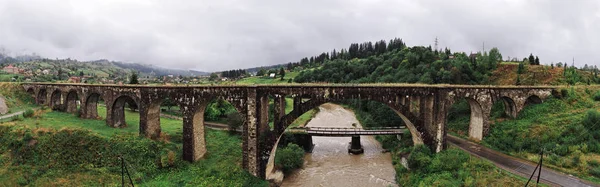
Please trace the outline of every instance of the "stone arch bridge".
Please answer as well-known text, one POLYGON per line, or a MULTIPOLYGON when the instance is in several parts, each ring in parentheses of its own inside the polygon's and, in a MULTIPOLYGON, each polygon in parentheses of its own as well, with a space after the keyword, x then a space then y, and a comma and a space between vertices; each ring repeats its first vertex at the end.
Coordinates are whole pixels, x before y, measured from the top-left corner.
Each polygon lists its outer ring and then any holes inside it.
POLYGON ((334 85, 312 84, 290 85, 219 86, 163 86, 117 85, 56 84, 40 83, 22 84, 26 91, 35 97, 36 103, 49 106, 54 109, 72 113, 80 113, 81 118, 98 119, 97 106, 101 99, 105 102, 107 109, 106 125, 117 128, 125 125, 124 108, 126 104, 137 106, 140 116, 139 135, 154 139, 160 136, 161 131, 160 120, 160 105, 168 98, 181 108, 183 119, 183 159, 192 162, 201 159, 206 153, 204 123, 203 114, 209 102, 215 99, 223 99, 231 103, 243 117, 243 168, 258 177, 264 178, 266 166, 271 149, 279 137, 294 120, 304 113, 325 103, 352 99, 371 100, 383 103, 395 111, 404 121, 411 134, 414 144, 425 144, 437 153, 445 148, 445 142, 447 117, 450 106, 460 99, 466 99, 470 105, 471 113, 469 135, 470 139, 481 140, 490 130, 489 116, 494 102, 503 102, 507 116, 515 117, 529 103, 540 103, 555 92, 553 87, 509 86, 474 86, 440 85, 387 84, 375 85, 334 85), (269 103, 271 99, 274 104, 274 128, 269 128, 269 103), (285 97, 294 99, 293 110, 285 114, 285 97), (76 108, 80 104, 80 111, 76 108))

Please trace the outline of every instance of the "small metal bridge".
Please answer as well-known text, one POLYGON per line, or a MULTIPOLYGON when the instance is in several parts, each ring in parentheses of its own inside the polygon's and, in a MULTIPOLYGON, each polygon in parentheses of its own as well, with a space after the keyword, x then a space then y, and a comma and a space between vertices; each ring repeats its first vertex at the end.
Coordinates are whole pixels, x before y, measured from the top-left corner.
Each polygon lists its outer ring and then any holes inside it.
POLYGON ((362 128, 335 127, 294 127, 286 130, 287 132, 299 134, 305 134, 313 136, 337 136, 342 137, 347 136, 370 135, 396 135, 403 134, 406 128, 404 127, 384 127, 364 129, 362 128))

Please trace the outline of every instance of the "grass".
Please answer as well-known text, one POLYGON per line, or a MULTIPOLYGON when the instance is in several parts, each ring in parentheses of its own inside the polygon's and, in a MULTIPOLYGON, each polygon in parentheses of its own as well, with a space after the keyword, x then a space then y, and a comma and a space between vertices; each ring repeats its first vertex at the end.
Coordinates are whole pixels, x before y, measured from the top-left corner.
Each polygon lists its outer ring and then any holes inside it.
MULTIPOLYGON (((564 67, 553 67, 546 65, 525 65, 525 71, 520 75, 521 85, 562 85, 566 84, 566 80, 564 74, 564 67)), ((490 83, 494 85, 515 85, 517 81, 517 76, 518 62, 503 62, 493 71, 490 77, 490 83)), ((583 80, 591 79, 594 76, 589 72, 578 70, 578 73, 582 76, 583 80)))
MULTIPOLYGON (((409 171, 399 164, 395 164, 397 174, 396 179, 401 186, 524 186, 527 179, 510 173, 494 166, 491 162, 472 156, 465 152, 457 148, 451 147, 437 154, 425 153, 417 149, 413 150, 408 159, 408 165, 411 165, 411 170, 409 171)), ((392 154, 399 154, 393 150, 392 154)), ((397 163, 398 159, 394 159, 394 162, 397 163)))
MULTIPOLYGON (((182 162, 180 156, 176 157, 182 164, 166 169, 160 169, 150 178, 141 177, 141 180, 135 182, 137 186, 180 186, 184 185, 199 186, 243 186, 251 184, 262 186, 267 186, 266 182, 257 179, 246 172, 241 167, 242 156, 241 137, 224 132, 206 129, 206 139, 208 152, 204 159, 194 163, 182 162)), ((42 112, 38 112, 37 117, 25 119, 21 121, 1 123, 2 126, 13 126, 17 129, 76 129, 89 130, 94 134, 107 138, 121 135, 137 137, 139 126, 139 117, 137 113, 126 110, 126 117, 127 127, 118 129, 106 126, 105 120, 83 120, 71 114, 46 110, 42 112)), ((33 178, 28 184, 34 186, 113 186, 120 183, 120 173, 109 172, 101 168, 75 172, 51 169, 43 175, 33 178)), ((27 165, 13 166, 8 162, 4 163, 4 167, 0 171, 0 181, 6 181, 5 185, 18 186, 18 181, 24 176, 28 176, 32 169, 27 165)), ((183 121, 161 118, 161 125, 162 131, 172 137, 181 137, 183 121)), ((181 155, 182 145, 176 142, 166 142, 176 147, 177 155, 181 155)), ((99 107, 99 115, 105 117, 105 108, 99 107)), ((5 153, 0 160, 11 160, 5 153)), ((134 173, 137 168, 130 168, 134 173)))
MULTIPOLYGON (((589 171, 597 168, 588 164, 594 162, 600 162, 600 157, 598 145, 598 139, 594 138, 582 124, 586 112, 591 109, 600 110, 600 102, 593 100, 593 96, 600 88, 593 86, 577 86, 566 89, 566 95, 561 98, 546 99, 542 104, 527 106, 519 113, 517 119, 501 117, 492 110, 490 135, 485 136, 481 144, 510 155, 535 162, 539 161, 538 153, 541 149, 545 149, 544 164, 549 167, 593 182, 600 183, 600 179, 589 171)), ((468 128, 469 118, 469 112, 449 120, 448 125, 448 132, 466 137, 468 128)))
POLYGON ((286 72, 286 73, 283 80, 282 81, 280 77, 272 78, 271 78, 267 76, 255 76, 241 79, 236 81, 235 83, 238 84, 246 85, 257 84, 287 84, 290 79, 294 79, 299 73, 300 72, 286 72))

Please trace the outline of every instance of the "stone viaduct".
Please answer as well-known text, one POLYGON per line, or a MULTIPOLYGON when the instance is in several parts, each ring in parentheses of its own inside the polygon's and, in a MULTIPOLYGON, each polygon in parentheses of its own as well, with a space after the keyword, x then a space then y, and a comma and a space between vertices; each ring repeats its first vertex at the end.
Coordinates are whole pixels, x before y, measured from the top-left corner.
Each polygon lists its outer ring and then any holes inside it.
POLYGON ((445 148, 445 142, 447 117, 450 106, 460 99, 466 99, 470 105, 471 115, 469 129, 469 138, 480 141, 490 130, 489 116, 494 102, 504 102, 505 112, 513 118, 529 103, 539 103, 556 92, 553 87, 495 86, 422 85, 401 84, 361 85, 331 85, 315 84, 281 85, 229 86, 164 86, 118 85, 57 84, 37 83, 23 84, 26 91, 35 97, 36 103, 50 106, 54 109, 72 113, 79 112, 82 118, 91 119, 98 119, 97 106, 99 101, 103 100, 107 107, 106 125, 117 128, 126 126, 124 108, 126 104, 138 107, 140 116, 139 135, 154 139, 161 135, 160 116, 160 105, 166 99, 173 101, 180 107, 183 115, 183 159, 192 162, 201 159, 207 151, 206 147, 203 115, 208 103, 216 99, 223 99, 231 103, 244 118, 243 131, 243 168, 257 177, 265 178, 265 171, 270 152, 277 139, 294 120, 304 113, 325 103, 352 99, 371 100, 383 103, 395 111, 403 120, 415 144, 425 144, 437 153, 445 148), (274 103, 274 128, 269 127, 269 100, 274 103), (293 98, 293 110, 285 114, 285 98, 293 98), (76 109, 80 102, 80 110, 76 109))

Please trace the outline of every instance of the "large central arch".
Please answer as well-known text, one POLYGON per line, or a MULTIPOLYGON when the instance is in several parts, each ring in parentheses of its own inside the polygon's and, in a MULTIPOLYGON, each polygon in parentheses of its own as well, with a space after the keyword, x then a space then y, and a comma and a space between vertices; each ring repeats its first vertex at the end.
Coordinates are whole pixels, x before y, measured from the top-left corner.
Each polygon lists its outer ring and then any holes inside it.
MULTIPOLYGON (((303 114, 326 103, 333 102, 340 102, 349 99, 355 99, 353 98, 341 98, 333 99, 317 98, 313 98, 304 102, 300 102, 296 101, 294 105, 296 105, 292 111, 282 117, 279 124, 276 124, 276 129, 285 129, 303 114)), ((417 119, 412 112, 409 112, 409 107, 401 105, 396 102, 385 101, 375 98, 366 98, 365 100, 375 101, 384 104, 394 111, 403 121, 406 126, 409 130, 412 136, 413 143, 416 145, 423 144, 423 139, 422 134, 417 127, 413 122, 417 119)), ((283 130, 279 130, 278 133, 283 133, 283 130)), ((282 134, 275 134, 276 136, 280 136, 282 134)))

